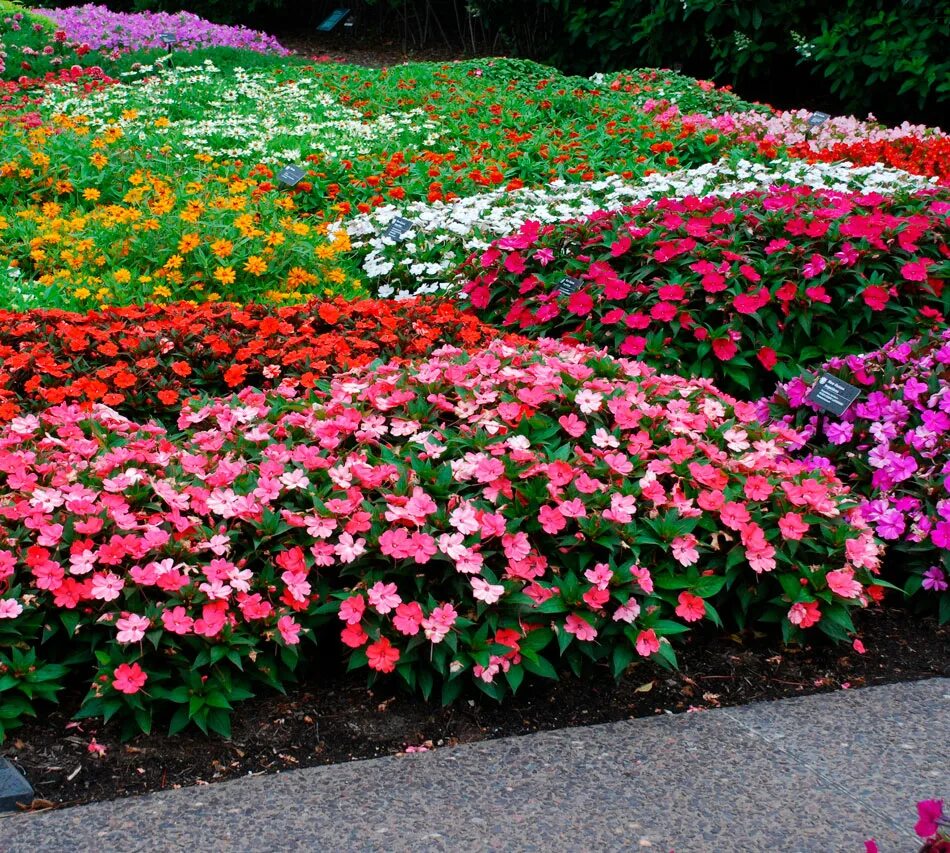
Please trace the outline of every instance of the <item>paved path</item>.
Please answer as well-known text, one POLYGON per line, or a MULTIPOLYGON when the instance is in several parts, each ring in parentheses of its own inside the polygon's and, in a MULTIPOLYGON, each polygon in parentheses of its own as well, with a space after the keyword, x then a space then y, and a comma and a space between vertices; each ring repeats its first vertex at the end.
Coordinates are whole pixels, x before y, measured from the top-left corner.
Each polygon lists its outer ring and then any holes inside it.
POLYGON ((883 853, 913 851, 916 800, 950 795, 950 678, 708 711, 564 730, 442 749, 433 752, 294 771, 45 813, 16 815, 0 821, 0 851, 140 851, 181 850, 290 851, 551 850, 772 851, 864 852, 863 840, 875 836, 883 853))

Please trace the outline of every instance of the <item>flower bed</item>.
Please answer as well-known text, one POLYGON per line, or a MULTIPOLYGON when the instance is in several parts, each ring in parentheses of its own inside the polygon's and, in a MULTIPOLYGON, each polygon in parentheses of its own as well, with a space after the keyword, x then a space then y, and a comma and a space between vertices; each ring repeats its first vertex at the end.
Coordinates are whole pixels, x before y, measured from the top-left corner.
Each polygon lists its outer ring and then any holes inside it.
POLYGON ((819 419, 816 408, 805 400, 809 385, 802 377, 781 386, 769 402, 768 415, 800 432, 802 451, 811 455, 809 461, 819 465, 833 464, 836 472, 865 500, 861 512, 877 534, 889 547, 889 565, 906 591, 938 611, 942 621, 950 620, 950 404, 950 329, 912 342, 892 342, 880 350, 865 355, 833 358, 821 368, 863 389, 861 398, 841 419, 827 414, 819 419))
MULTIPOLYGON (((734 625, 778 623, 788 639, 813 626, 839 639, 852 628, 848 610, 879 598, 878 547, 835 478, 784 457, 788 436, 757 426, 753 406, 726 399, 707 383, 656 375, 643 365, 548 341, 526 351, 497 342, 472 357, 448 348, 412 365, 383 365, 318 384, 316 401, 252 392, 182 411, 179 438, 119 418, 105 408, 60 407, 14 420, 0 432, 1 511, 8 549, 0 552, 6 594, 0 603, 0 636, 32 639, 45 630, 42 663, 87 668, 94 650, 97 670, 83 713, 126 716, 148 730, 154 707, 173 708, 172 729, 192 723, 226 734, 230 702, 248 696, 257 683, 279 687, 315 639, 322 655, 344 653, 352 666, 397 675, 427 695, 438 686, 447 701, 470 679, 493 697, 517 688, 526 674, 552 678, 561 665, 579 671, 590 660, 610 660, 617 673, 639 656, 675 661, 669 639, 701 621, 734 625)), ((5 689, 23 701, 29 684, 20 679, 5 689)))
POLYGON ((335 300, 277 309, 254 305, 176 303, 166 306, 131 307, 79 314, 58 311, 0 312, 0 420, 61 403, 103 403, 135 419, 147 416, 173 422, 182 401, 193 394, 224 395, 242 387, 306 389, 328 373, 366 364, 378 358, 419 357, 446 343, 470 348, 485 344, 499 333, 449 303, 416 300, 401 302, 335 300))
POLYGON ((170 46, 163 42, 161 37, 166 34, 175 37, 174 48, 179 51, 212 46, 231 47, 258 52, 285 55, 289 53, 273 36, 241 26, 230 26, 213 23, 186 11, 174 13, 155 12, 124 13, 112 11, 108 7, 89 3, 81 6, 35 10, 40 14, 50 19, 65 32, 69 39, 83 43, 93 50, 137 51, 151 49, 167 50, 170 46))
POLYGON ((776 186, 768 191, 723 199, 686 197, 642 204, 559 226, 526 223, 517 234, 496 241, 488 250, 470 259, 463 271, 471 278, 464 289, 481 317, 531 335, 559 335, 610 346, 614 353, 641 358, 664 369, 715 377, 726 389, 748 394, 771 390, 771 374, 787 380, 828 353, 844 353, 882 344, 900 330, 911 331, 945 318, 950 310, 950 291, 943 288, 950 266, 947 250, 949 203, 930 193, 891 197, 776 186), (565 275, 577 279, 577 292, 562 296, 559 286, 565 275))

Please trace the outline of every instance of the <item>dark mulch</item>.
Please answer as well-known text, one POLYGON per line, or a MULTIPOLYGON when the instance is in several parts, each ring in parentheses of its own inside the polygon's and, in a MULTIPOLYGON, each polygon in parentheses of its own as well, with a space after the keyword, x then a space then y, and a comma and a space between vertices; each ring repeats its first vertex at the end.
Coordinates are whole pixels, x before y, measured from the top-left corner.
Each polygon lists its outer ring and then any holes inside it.
POLYGON ((681 649, 681 670, 670 674, 647 663, 635 664, 618 684, 605 671, 585 679, 570 677, 556 683, 526 683, 518 695, 500 706, 476 691, 452 707, 441 708, 402 693, 393 681, 367 690, 365 680, 337 674, 315 678, 287 696, 256 699, 238 706, 231 742, 193 734, 171 737, 155 734, 122 744, 117 727, 87 720, 79 724, 69 722, 77 697, 49 716, 13 732, 2 751, 28 775, 40 800, 33 807, 76 804, 307 766, 336 763, 404 752, 408 746, 433 748, 543 730, 695 710, 895 682, 950 675, 950 628, 897 609, 860 613, 858 624, 867 652, 860 655, 849 646, 782 647, 754 636, 695 637, 681 649), (88 751, 92 738, 108 750, 100 757, 88 751))

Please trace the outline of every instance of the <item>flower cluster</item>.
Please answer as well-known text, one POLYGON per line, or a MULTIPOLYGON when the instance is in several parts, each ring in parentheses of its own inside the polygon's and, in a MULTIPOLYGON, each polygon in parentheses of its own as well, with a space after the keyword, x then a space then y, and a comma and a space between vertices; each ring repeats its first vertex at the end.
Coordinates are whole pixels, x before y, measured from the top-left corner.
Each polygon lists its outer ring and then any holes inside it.
POLYGON ((95 52, 101 50, 128 52, 152 49, 185 51, 203 47, 221 46, 281 55, 289 53, 273 36, 241 26, 231 26, 216 24, 184 11, 175 13, 157 12, 124 13, 112 11, 108 7, 91 3, 86 5, 51 9, 37 9, 37 13, 51 20, 72 40, 82 43, 95 52), (175 40, 171 45, 162 40, 163 35, 174 36, 175 40))
POLYGON ((471 280, 464 286, 473 307, 485 319, 535 335, 557 334, 609 346, 620 355, 640 357, 663 368, 714 377, 730 392, 771 391, 771 374, 787 380, 828 352, 848 353, 883 344, 899 330, 936 322, 946 317, 950 292, 943 289, 950 267, 946 249, 948 202, 927 191, 904 197, 816 190, 799 186, 721 199, 688 197, 641 203, 614 213, 596 213, 581 221, 555 226, 531 222, 470 259, 464 270, 471 280))
POLYGON ((861 511, 877 536, 890 546, 887 565, 906 592, 931 602, 943 621, 950 621, 950 329, 910 342, 891 342, 880 350, 864 355, 832 358, 821 369, 861 388, 861 399, 840 418, 821 414, 807 399, 810 383, 801 377, 781 386, 769 401, 763 401, 762 417, 772 416, 801 433, 800 445, 811 463, 826 466, 831 462, 838 473, 864 501, 861 511))
POLYGON ((247 388, 232 400, 211 400, 181 411, 178 437, 124 419, 105 407, 58 406, 12 420, 0 433, 0 508, 5 546, 0 552, 0 622, 35 619, 67 628, 70 641, 57 645, 74 665, 83 646, 99 666, 86 711, 110 715, 124 709, 148 721, 152 702, 175 699, 194 670, 213 684, 274 680, 289 667, 304 636, 328 644, 324 628, 340 638, 354 666, 399 674, 427 695, 436 683, 455 696, 464 672, 494 697, 516 688, 526 673, 553 677, 558 666, 608 658, 619 673, 637 656, 676 660, 668 640, 694 623, 780 623, 787 638, 813 626, 837 638, 852 629, 848 610, 878 599, 878 546, 835 477, 786 458, 787 434, 757 425, 754 406, 727 399, 707 382, 657 375, 641 364, 550 341, 525 350, 497 341, 471 356, 447 347, 412 365, 385 364, 338 375, 303 398, 287 387, 270 397, 247 388))
POLYGON ((475 348, 497 336, 496 330, 449 303, 414 300, 401 303, 339 299, 283 308, 215 303, 119 308, 81 314, 58 311, 0 312, 0 420, 61 403, 103 403, 131 417, 146 415, 172 421, 183 399, 196 394, 223 395, 241 387, 307 389, 328 374, 383 358, 419 358, 444 344, 475 348))

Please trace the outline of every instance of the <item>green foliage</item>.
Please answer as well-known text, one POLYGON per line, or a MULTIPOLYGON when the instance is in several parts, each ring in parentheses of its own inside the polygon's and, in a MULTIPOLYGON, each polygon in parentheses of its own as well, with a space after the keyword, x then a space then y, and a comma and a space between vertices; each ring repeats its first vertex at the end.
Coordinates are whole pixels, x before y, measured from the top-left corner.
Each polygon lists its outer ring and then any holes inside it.
POLYGON ((822 20, 820 33, 799 48, 802 63, 828 79, 832 91, 857 112, 873 108, 875 98, 885 94, 890 98, 902 98, 922 109, 950 104, 950 6, 934 15, 930 3, 907 2, 899 9, 891 8, 882 0, 870 4, 865 0, 849 0, 844 10, 834 18, 822 20))

